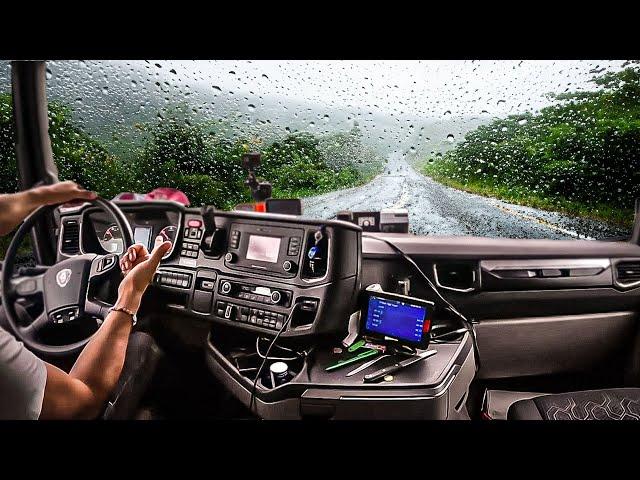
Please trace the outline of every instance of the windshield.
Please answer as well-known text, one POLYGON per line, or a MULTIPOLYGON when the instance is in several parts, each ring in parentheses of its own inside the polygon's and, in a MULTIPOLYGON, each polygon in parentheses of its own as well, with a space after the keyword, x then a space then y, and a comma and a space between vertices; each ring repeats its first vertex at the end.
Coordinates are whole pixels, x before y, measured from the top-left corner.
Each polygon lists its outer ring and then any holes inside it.
MULTIPOLYGON (((47 65, 51 147, 62 179, 72 179, 110 199, 123 192, 143 195, 161 186, 183 191, 191 205, 210 204, 226 209, 251 200, 241 159, 246 152, 261 152, 258 180, 270 181, 274 198, 302 198, 304 216, 326 219, 335 218, 340 211, 378 211, 382 209, 407 209, 410 232, 423 235, 466 235, 519 238, 584 239, 626 239, 631 232, 634 199, 640 196, 640 64, 622 61, 50 61, 47 65)), ((10 129, 10 83, 8 62, 2 62, 0 78, 0 129, 10 129)), ((14 161, 12 147, 0 145, 2 172, 14 161)), ((12 142, 11 136, 1 134, 0 142, 12 142)))

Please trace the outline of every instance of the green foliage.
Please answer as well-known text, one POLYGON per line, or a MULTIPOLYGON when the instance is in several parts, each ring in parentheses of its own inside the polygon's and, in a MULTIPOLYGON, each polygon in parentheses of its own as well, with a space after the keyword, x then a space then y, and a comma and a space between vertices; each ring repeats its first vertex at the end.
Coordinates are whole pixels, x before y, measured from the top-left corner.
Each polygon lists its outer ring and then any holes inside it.
POLYGON ((464 141, 441 157, 428 159, 424 167, 425 173, 450 184, 469 186, 471 190, 482 193, 492 192, 503 198, 528 204, 541 204, 552 209, 562 209, 576 213, 602 218, 604 213, 613 214, 613 219, 628 224, 632 219, 631 211, 636 197, 640 197, 640 67, 633 65, 619 72, 605 74, 591 79, 598 89, 588 92, 549 94, 557 103, 535 114, 513 115, 479 127, 466 135, 464 141))
POLYGON ((0 192, 14 192, 18 189, 17 174, 14 139, 14 131, 12 119, 12 104, 10 94, 0 93, 0 192))
MULTIPOLYGON (((237 203, 251 201, 248 190, 244 185, 246 174, 241 165, 241 156, 250 149, 249 140, 231 140, 217 133, 209 123, 192 124, 184 119, 178 107, 173 114, 159 117, 155 123, 131 125, 140 133, 141 142, 123 146, 124 139, 119 139, 118 154, 96 140, 74 123, 71 110, 66 106, 52 101, 49 105, 49 130, 54 158, 59 170, 59 178, 73 180, 109 199, 121 192, 145 192, 163 186, 180 189, 190 198, 192 205, 211 204, 221 208, 230 208, 237 203)), ((320 139, 305 133, 293 134, 264 148, 259 175, 273 183, 274 197, 297 197, 355 185, 367 181, 382 163, 370 150, 362 145, 358 130, 354 129, 350 133, 329 135, 320 139), (324 145, 348 145, 349 157, 344 157, 344 150, 329 150, 324 145), (368 169, 355 167, 355 163, 363 163, 361 155, 366 155, 368 169), (343 157, 336 161, 337 153, 342 153, 343 157)), ((0 99, 0 179, 3 191, 15 191, 17 174, 13 138, 13 126, 10 94, 1 94, 0 99)), ((260 144, 261 140, 252 139, 252 144, 260 144)))

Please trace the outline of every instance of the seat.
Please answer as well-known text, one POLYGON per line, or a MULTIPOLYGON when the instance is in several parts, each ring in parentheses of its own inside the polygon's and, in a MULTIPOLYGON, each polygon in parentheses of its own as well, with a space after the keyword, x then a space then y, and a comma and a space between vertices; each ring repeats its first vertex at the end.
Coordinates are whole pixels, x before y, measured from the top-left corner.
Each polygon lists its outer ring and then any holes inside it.
POLYGON ((508 420, 640 420, 640 388, 619 388, 615 389, 594 390, 544 395, 516 402, 510 406, 507 416, 508 420))
POLYGON ((148 334, 139 331, 131 334, 129 340, 126 352, 125 359, 121 375, 102 416, 103 419, 117 420, 130 419, 134 418, 142 400, 150 385, 159 362, 164 354, 152 337, 148 334))

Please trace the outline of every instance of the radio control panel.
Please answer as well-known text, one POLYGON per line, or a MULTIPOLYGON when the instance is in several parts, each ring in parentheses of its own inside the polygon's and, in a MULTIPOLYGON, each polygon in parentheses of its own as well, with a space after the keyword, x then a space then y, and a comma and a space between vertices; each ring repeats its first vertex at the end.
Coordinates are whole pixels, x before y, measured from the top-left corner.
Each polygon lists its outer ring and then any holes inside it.
POLYGON ((275 305, 287 308, 291 306, 292 294, 291 290, 279 289, 269 287, 238 282, 233 280, 221 279, 218 288, 218 293, 223 296, 250 301, 267 305, 275 305))

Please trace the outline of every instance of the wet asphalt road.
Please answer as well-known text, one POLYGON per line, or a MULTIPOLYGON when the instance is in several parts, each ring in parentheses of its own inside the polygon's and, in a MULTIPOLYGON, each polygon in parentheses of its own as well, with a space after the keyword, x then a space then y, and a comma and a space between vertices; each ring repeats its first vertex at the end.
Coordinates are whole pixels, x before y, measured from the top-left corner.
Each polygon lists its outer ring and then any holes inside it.
POLYGON ((385 208, 406 208, 409 212, 410 232, 420 235, 467 235, 493 237, 565 239, 585 238, 589 239, 622 236, 629 233, 601 222, 571 217, 564 215, 516 205, 450 188, 420 174, 398 155, 391 155, 385 171, 364 186, 341 190, 303 199, 304 216, 327 219, 334 218, 339 210, 379 210, 385 208))

